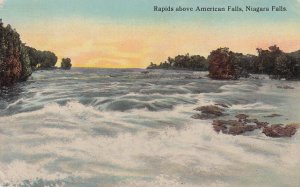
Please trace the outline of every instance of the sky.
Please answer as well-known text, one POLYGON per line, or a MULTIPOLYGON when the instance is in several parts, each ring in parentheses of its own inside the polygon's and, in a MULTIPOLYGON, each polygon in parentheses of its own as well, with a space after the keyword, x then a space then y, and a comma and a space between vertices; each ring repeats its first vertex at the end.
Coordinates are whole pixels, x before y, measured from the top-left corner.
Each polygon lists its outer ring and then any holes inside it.
POLYGON ((0 0, 0 16, 5 24, 10 24, 20 33, 22 41, 28 45, 41 50, 49 50, 55 52, 59 58, 70 57, 75 67, 129 68, 144 68, 151 62, 158 63, 178 54, 198 54, 207 57, 212 50, 221 47, 229 47, 232 51, 245 53, 256 54, 256 48, 266 48, 271 45, 276 44, 286 52, 300 50, 300 0, 168 0, 46 0, 0 0), (239 6, 243 8, 246 6, 261 7, 284 6, 288 10, 284 12, 218 12, 153 12, 154 6, 164 7, 168 6, 177 7, 216 7, 239 6))

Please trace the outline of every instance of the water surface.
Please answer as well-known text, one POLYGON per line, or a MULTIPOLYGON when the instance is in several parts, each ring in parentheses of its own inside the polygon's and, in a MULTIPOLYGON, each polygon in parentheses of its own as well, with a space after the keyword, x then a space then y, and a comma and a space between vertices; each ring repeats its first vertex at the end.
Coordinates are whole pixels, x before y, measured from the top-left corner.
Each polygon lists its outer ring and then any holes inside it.
POLYGON ((146 75, 139 69, 81 69, 75 68, 70 71, 36 71, 28 82, 19 84, 12 88, 0 90, 0 186, 79 186, 197 186, 300 186, 300 132, 291 138, 271 139, 258 131, 242 136, 231 136, 215 133, 210 125, 211 121, 196 120, 190 117, 198 112, 192 110, 198 106, 219 103, 226 103, 232 107, 228 110, 229 118, 240 113, 248 114, 255 118, 273 123, 289 123, 300 122, 300 82, 279 81, 264 79, 258 80, 244 79, 237 81, 217 81, 206 78, 206 72, 152 70, 146 75), (289 85, 296 88, 290 90, 278 89, 277 85, 289 85), (273 113, 283 114, 283 116, 271 119, 263 117, 273 113))

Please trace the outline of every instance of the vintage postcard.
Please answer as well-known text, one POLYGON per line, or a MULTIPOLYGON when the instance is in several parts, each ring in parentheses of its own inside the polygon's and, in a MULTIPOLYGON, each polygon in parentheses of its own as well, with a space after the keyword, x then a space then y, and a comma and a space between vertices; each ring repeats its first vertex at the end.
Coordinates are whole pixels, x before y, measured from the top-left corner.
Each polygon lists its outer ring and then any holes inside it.
POLYGON ((300 0, 95 0, 0 0, 0 187, 296 187, 300 185, 300 0))

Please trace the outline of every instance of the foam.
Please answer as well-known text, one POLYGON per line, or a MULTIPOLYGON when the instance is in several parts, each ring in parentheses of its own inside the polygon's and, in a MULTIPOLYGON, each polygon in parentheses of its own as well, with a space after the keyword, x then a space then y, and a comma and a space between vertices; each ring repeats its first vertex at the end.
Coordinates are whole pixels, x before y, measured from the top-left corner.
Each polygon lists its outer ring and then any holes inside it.
MULTIPOLYGON (((37 155, 45 153, 50 153, 53 158, 68 158, 72 161, 64 166, 61 175, 69 173, 73 170, 70 164, 76 162, 81 163, 93 163, 92 171, 88 168, 83 167, 81 171, 76 173, 77 177, 86 178, 95 177, 98 175, 109 175, 141 177, 155 177, 148 182, 140 179, 132 181, 129 185, 137 186, 145 184, 154 185, 176 186, 182 183, 193 186, 193 181, 185 181, 170 179, 156 178, 157 167, 151 160, 159 160, 159 171, 167 175, 183 175, 184 173, 193 171, 195 175, 204 176, 208 175, 211 179, 210 184, 222 176, 236 175, 245 167, 249 167, 268 168, 272 170, 280 170, 284 171, 294 168, 294 172, 298 172, 294 165, 299 163, 297 144, 289 144, 289 142, 278 142, 266 137, 256 138, 244 136, 229 136, 221 134, 216 134, 209 125, 203 124, 199 121, 190 119, 186 121, 187 127, 180 130, 168 127, 161 129, 145 129, 136 133, 122 132, 115 137, 103 136, 91 136, 89 132, 85 128, 69 129, 70 130, 56 128, 50 129, 43 127, 36 129, 35 136, 46 139, 49 138, 45 143, 34 145, 25 142, 17 145, 17 150, 24 154, 33 155, 37 155), (106 163, 115 167, 112 168, 101 163, 106 163), (247 150, 250 145, 253 149, 247 150), (56 137, 56 141, 50 138, 56 137), (286 155, 290 152, 291 157, 286 155), (138 171, 148 171, 141 173, 138 171)), ((56 174, 52 174, 43 169, 47 165, 55 165, 55 159, 51 159, 46 162, 42 161, 32 164, 28 164, 22 161, 14 161, 8 165, 9 172, 2 173, 2 177, 1 181, 11 181, 14 183, 29 179, 40 178, 47 180, 52 180, 56 179, 56 174), (30 173, 30 175, 22 175, 23 172, 30 173)), ((38 114, 51 113, 53 109, 59 109, 63 116, 77 116, 84 111, 83 106, 77 103, 71 103, 66 106, 56 106, 50 105, 38 114), (70 106, 78 105, 76 110, 70 110, 70 106)), ((30 136, 19 136, 23 139, 30 139, 30 136)), ((145 111, 147 117, 153 112, 145 111)), ((90 110, 97 112, 86 106, 86 112, 90 110)), ((294 141, 298 141, 299 136, 296 136, 294 141)), ((6 166, 2 162, 2 168, 6 166)), ((226 182, 220 180, 221 184, 226 182)))
POLYGON ((236 110, 270 110, 277 109, 277 107, 272 105, 266 104, 262 102, 254 102, 256 103, 246 104, 241 104, 233 105, 232 104, 231 109, 236 110))
POLYGON ((215 187, 229 187, 230 185, 223 182, 217 182, 219 181, 212 182, 205 184, 196 184, 198 185, 192 184, 188 184, 181 182, 177 179, 168 179, 171 177, 167 176, 159 175, 161 176, 154 177, 156 178, 152 181, 125 181, 118 185, 118 187, 160 187, 208 187, 206 186, 215 187))
MULTIPOLYGON (((35 181, 39 179, 47 181, 61 181, 68 182, 69 178, 80 179, 84 183, 98 185, 94 179, 101 177, 108 181, 109 186, 223 186, 291 186, 299 183, 300 165, 300 133, 289 139, 272 139, 260 133, 249 136, 230 136, 214 132, 210 122, 189 118, 197 112, 192 110, 198 106, 214 104, 219 100, 226 101, 232 106, 228 111, 241 110, 251 114, 255 110, 269 111, 278 110, 278 103, 270 104, 259 100, 252 102, 248 100, 243 104, 248 94, 254 94, 260 87, 250 81, 235 81, 234 85, 213 80, 210 84, 220 84, 221 93, 193 93, 189 91, 202 85, 201 81, 206 84, 206 79, 196 80, 192 83, 166 87, 172 94, 166 95, 158 91, 166 82, 157 85, 150 83, 144 87, 130 82, 118 82, 116 78, 106 83, 97 83, 84 87, 84 96, 79 95, 82 84, 81 80, 87 80, 98 77, 94 74, 77 80, 79 85, 74 88, 62 84, 58 85, 54 84, 41 90, 31 98, 25 97, 10 103, 10 107, 18 106, 23 103, 22 107, 26 108, 42 105, 39 109, 0 117, 0 185, 7 183, 12 184, 22 184, 24 180, 35 181), (123 112, 116 110, 108 110, 107 105, 120 100, 133 102, 137 104, 150 105, 154 103, 169 104, 171 108, 160 107, 158 111, 152 111, 145 107, 133 107, 123 112), (62 104, 57 103, 59 96, 67 100, 62 104), (84 99, 89 99, 86 104, 82 104, 84 99), (230 101, 230 98, 237 96, 236 100, 230 101), (239 94, 241 90, 245 91, 245 95, 239 94)), ((163 81, 168 80, 177 75, 173 72, 172 76, 164 75, 163 81)), ((274 97, 285 97, 282 92, 275 93, 274 97)), ((258 93, 268 95, 267 89, 258 93)), ((47 77, 53 73, 41 78, 51 82, 47 77)), ((41 79, 36 75, 34 79, 41 79)))
POLYGON ((12 187, 14 183, 16 185, 22 184, 24 180, 35 181, 33 180, 40 179, 55 180, 59 180, 67 178, 67 174, 58 173, 60 172, 51 173, 42 168, 37 166, 37 165, 27 163, 23 161, 16 160, 11 163, 7 165, 2 163, 0 163, 0 184, 4 184, 9 183, 12 187))

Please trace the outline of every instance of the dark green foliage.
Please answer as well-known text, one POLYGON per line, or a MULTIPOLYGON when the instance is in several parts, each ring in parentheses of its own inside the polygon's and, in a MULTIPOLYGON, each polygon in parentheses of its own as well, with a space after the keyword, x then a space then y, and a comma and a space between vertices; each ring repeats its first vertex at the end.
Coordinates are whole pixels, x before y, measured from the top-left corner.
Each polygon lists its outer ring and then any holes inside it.
POLYGON ((29 56, 30 62, 31 67, 34 69, 36 68, 39 63, 40 62, 39 55, 37 55, 38 51, 36 49, 26 46, 29 56))
POLYGON ((49 68, 54 67, 56 63, 58 58, 57 57, 53 52, 47 51, 43 51, 41 54, 41 58, 42 60, 40 64, 40 67, 43 68, 49 68))
POLYGON ((179 55, 174 58, 169 57, 166 62, 162 62, 158 65, 154 64, 151 62, 147 69, 177 69, 203 71, 207 71, 208 69, 208 64, 205 58, 205 57, 198 55, 193 55, 191 56, 188 54, 184 55, 179 55))
POLYGON ((71 59, 69 58, 63 58, 61 64, 61 68, 67 70, 71 69, 72 65, 71 63, 71 59))
POLYGON ((270 46, 268 50, 264 50, 260 48, 257 49, 258 55, 258 69, 261 73, 265 73, 266 74, 271 75, 274 73, 275 63, 276 58, 283 54, 283 50, 282 52, 275 44, 274 46, 270 46))
POLYGON ((283 78, 290 79, 293 77, 293 70, 290 68, 293 62, 292 63, 292 58, 285 54, 282 54, 275 59, 274 70, 274 77, 279 79, 283 78))
POLYGON ((158 69, 158 66, 152 62, 151 62, 149 66, 148 65, 147 69, 158 69))
POLYGON ((27 47, 27 48, 29 55, 31 67, 34 69, 46 69, 53 68, 57 62, 57 57, 53 52, 47 51, 40 51, 35 49, 31 47, 27 47))
POLYGON ((236 73, 238 77, 249 77, 249 73, 253 71, 253 69, 256 69, 256 65, 257 57, 253 55, 247 54, 248 55, 244 55, 240 53, 235 53, 234 60, 233 60, 236 73))
POLYGON ((239 60, 237 60, 238 68, 236 68, 243 72, 241 74, 247 73, 258 74, 268 74, 272 78, 277 79, 281 79, 283 78, 288 80, 293 79, 300 79, 300 51, 295 52, 291 53, 287 53, 283 52, 280 48, 275 45, 271 46, 267 50, 261 49, 257 49, 258 53, 258 56, 250 55, 244 55, 236 53, 239 60))
POLYGON ((293 79, 298 79, 299 81, 300 77, 300 50, 290 53, 287 54, 287 55, 292 58, 293 62, 292 61, 293 67, 294 76, 293 79))
POLYGON ((1 20, 0 21, 0 86, 9 86, 13 84, 18 81, 21 75, 21 73, 22 69, 20 60, 21 52, 20 50, 21 46, 21 42, 19 34, 14 30, 12 29, 10 25, 4 26, 1 20))
POLYGON ((0 24, 0 86, 9 86, 13 84, 18 81, 25 81, 32 74, 28 52, 24 44, 21 42, 19 34, 8 25, 4 28, 2 21, 0 24))
POLYGON ((37 68, 46 69, 54 67, 57 61, 57 58, 55 54, 49 51, 39 51, 33 48, 25 46, 21 41, 19 35, 10 25, 4 26, 0 18, 0 87, 5 86, 10 86, 19 81, 23 81, 27 80, 32 73, 32 68, 36 69, 37 68))
POLYGON ((300 50, 287 54, 290 56, 298 60, 300 60, 300 50))
POLYGON ((264 73, 270 75, 271 78, 280 79, 284 78, 288 80, 293 79, 299 79, 299 75, 300 71, 299 67, 300 63, 299 52, 289 53, 291 54, 285 53, 281 50, 275 45, 270 47, 269 46, 269 50, 257 49, 259 55, 257 61, 258 71, 253 73, 264 73))
POLYGON ((275 45, 271 46, 266 50, 257 48, 258 56, 250 55, 244 55, 240 53, 235 53, 232 61, 235 68, 236 75, 239 77, 247 77, 249 73, 256 74, 268 74, 272 78, 277 79, 281 79, 283 78, 288 80, 293 79, 299 79, 300 75, 300 51, 288 54, 283 52, 280 48, 275 45))
POLYGON ((147 69, 186 69, 195 70, 206 71, 210 68, 210 76, 219 79, 236 79, 242 77, 249 77, 249 74, 268 74, 271 78, 278 79, 285 79, 289 80, 300 79, 300 50, 291 53, 287 53, 283 52, 280 48, 275 45, 265 49, 257 48, 258 56, 246 54, 248 55, 244 55, 241 53, 235 53, 231 51, 227 48, 220 48, 211 52, 211 53, 207 60, 203 57, 199 55, 190 56, 189 54, 183 55, 179 55, 174 58, 168 58, 168 60, 157 65, 151 62, 147 69), (210 67, 208 69, 208 63, 210 67))
POLYGON ((26 81, 28 77, 32 74, 32 70, 31 68, 29 55, 27 50, 26 46, 22 44, 20 50, 21 48, 21 52, 20 61, 22 66, 22 70, 21 74, 20 81, 26 81))

